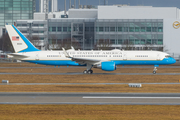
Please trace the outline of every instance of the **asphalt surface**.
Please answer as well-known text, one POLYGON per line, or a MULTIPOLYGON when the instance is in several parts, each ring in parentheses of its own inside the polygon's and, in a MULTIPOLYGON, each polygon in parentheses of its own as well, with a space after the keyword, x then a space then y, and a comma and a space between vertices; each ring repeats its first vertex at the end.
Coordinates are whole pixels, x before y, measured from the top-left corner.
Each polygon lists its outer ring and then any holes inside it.
POLYGON ((24 93, 0 93, 0 104, 76 104, 99 105, 106 105, 110 104, 119 105, 180 105, 180 94, 178 93, 130 93, 26 93, 22 92, 24 93))
MULTIPOLYGON (((180 75, 180 73, 155 73, 157 74, 149 73, 94 73, 90 75, 180 75)), ((85 75, 82 73, 5 73, 1 72, 0 75, 85 75)), ((87 75, 89 75, 88 73, 87 75)))
MULTIPOLYGON (((0 85, 125 85, 132 84, 132 83, 0 83, 0 85)), ((180 84, 180 83, 133 83, 135 84, 141 84, 144 85, 142 84, 146 85, 144 84, 151 85, 171 85, 180 84)))

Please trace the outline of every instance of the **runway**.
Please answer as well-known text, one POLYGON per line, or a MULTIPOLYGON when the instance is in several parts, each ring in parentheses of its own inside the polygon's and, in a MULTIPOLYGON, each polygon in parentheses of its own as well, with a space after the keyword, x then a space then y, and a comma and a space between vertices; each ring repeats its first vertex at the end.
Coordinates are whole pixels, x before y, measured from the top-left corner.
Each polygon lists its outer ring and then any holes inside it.
MULTIPOLYGON (((0 83, 0 85, 127 85, 131 83, 7 83, 9 84, 5 83, 0 83)), ((150 85, 175 85, 180 84, 180 83, 135 83, 135 84, 150 85)))
POLYGON ((178 93, 9 93, 3 92, 5 93, 0 93, 0 104, 77 104, 96 105, 107 105, 111 104, 118 105, 180 105, 180 94, 178 93))
MULTIPOLYGON (((72 73, 74 72, 69 73, 71 72, 67 73, 2 73, 4 72, 0 73, 0 75, 88 75, 90 74, 77 73, 72 73)), ((180 75, 180 73, 155 73, 157 74, 149 73, 94 73, 90 75, 180 75)))

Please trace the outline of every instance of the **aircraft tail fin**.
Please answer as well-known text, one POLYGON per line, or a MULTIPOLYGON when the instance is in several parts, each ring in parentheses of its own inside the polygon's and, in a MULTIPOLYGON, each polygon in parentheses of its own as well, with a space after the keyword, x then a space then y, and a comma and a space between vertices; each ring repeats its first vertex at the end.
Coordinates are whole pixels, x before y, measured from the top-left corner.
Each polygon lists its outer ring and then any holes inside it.
POLYGON ((14 50, 16 53, 23 52, 39 51, 41 51, 35 47, 20 31, 13 25, 6 25, 6 29, 8 33, 10 39, 13 46, 14 50))

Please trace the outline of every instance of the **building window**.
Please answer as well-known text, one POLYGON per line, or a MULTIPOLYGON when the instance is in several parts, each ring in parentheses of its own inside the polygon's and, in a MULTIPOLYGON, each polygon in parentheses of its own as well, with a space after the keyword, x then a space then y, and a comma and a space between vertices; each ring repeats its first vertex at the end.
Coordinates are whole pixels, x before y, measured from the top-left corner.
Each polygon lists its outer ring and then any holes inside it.
POLYGON ((67 27, 63 27, 63 32, 67 32, 67 27))
POLYGON ((27 26, 27 24, 22 24, 22 26, 27 26))
POLYGON ((99 32, 99 28, 97 26, 96 28, 96 32, 99 32))
POLYGON ((58 39, 57 42, 57 44, 62 44, 62 40, 60 39, 58 39))
POLYGON ((140 44, 140 40, 139 39, 135 39, 135 44, 138 45, 140 44))
POLYGON ((68 32, 71 32, 71 27, 68 27, 68 32))
POLYGON ((151 32, 151 27, 147 27, 146 31, 149 32, 151 32))
POLYGON ((132 46, 134 43, 134 39, 130 39, 129 42, 132 46))
POLYGON ((37 31, 33 31, 33 33, 40 33, 37 31))
POLYGON ((86 32, 89 31, 89 27, 85 27, 85 30, 86 32))
POLYGON ((52 44, 56 44, 56 39, 52 39, 52 44))
POLYGON ((105 27, 105 32, 109 32, 109 27, 105 27))
POLYGON ((110 42, 111 44, 115 44, 115 40, 113 39, 111 39, 110 42))
POLYGON ((157 27, 152 27, 152 32, 157 32, 157 30, 158 32, 157 27))
POLYGON ((163 40, 162 39, 158 39, 158 45, 163 45, 163 40))
POLYGON ((123 31, 122 27, 118 27, 118 32, 122 32, 123 31))
POLYGON ((115 27, 110 27, 110 31, 113 32, 115 32, 115 27))
POLYGON ((15 25, 18 27, 19 27, 22 25, 20 24, 15 25))
POLYGON ((163 32, 163 27, 158 27, 158 32, 163 32))
POLYGON ((99 27, 99 32, 103 32, 103 30, 104 32, 103 27, 99 27))
POLYGON ((118 42, 118 44, 123 44, 123 40, 121 39, 119 39, 118 42))
POLYGON ((40 25, 36 24, 34 24, 32 25, 38 27, 40 25))
POLYGON ((60 32, 62 31, 62 27, 57 27, 57 31, 60 32))
POLYGON ((157 40, 155 39, 153 39, 152 42, 153 45, 157 45, 157 40))
POLYGON ((124 32, 128 32, 128 27, 124 27, 124 32))
POLYGON ((56 27, 52 27, 52 32, 56 32, 56 27))
POLYGON ((27 33, 27 31, 20 31, 23 33, 27 33))
POLYGON ((90 31, 93 32, 94 32, 94 27, 90 27, 90 31))
POLYGON ((150 45, 151 43, 151 39, 147 39, 146 44, 150 45))
POLYGON ((134 32, 134 27, 130 27, 129 30, 129 32, 134 32))
POLYGON ((141 39, 141 45, 144 45, 145 43, 145 39, 141 39))
POLYGON ((140 27, 135 27, 135 32, 140 32, 140 27))
POLYGON ((145 27, 141 27, 141 32, 145 32, 145 27))
POLYGON ((49 32, 52 32, 52 27, 49 27, 49 32))

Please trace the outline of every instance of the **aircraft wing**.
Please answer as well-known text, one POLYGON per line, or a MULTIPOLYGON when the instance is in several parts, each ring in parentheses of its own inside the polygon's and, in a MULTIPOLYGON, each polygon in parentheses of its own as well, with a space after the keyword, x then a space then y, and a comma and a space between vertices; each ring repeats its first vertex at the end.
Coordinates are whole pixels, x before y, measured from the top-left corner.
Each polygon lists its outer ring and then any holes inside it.
POLYGON ((102 62, 102 60, 93 59, 81 58, 72 57, 66 52, 64 48, 62 48, 64 53, 67 58, 71 58, 71 60, 76 62, 77 63, 81 64, 81 65, 85 64, 89 64, 93 65, 98 64, 102 62))
POLYGON ((91 65, 97 64, 102 61, 100 60, 94 59, 80 58, 76 58, 73 57, 71 58, 73 62, 74 61, 78 63, 83 65, 84 64, 93 64, 91 65))

